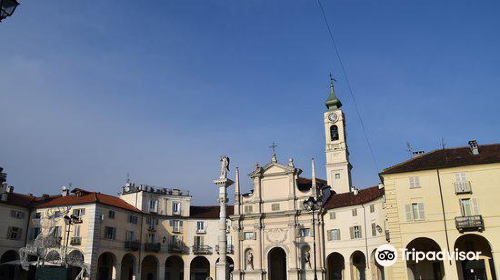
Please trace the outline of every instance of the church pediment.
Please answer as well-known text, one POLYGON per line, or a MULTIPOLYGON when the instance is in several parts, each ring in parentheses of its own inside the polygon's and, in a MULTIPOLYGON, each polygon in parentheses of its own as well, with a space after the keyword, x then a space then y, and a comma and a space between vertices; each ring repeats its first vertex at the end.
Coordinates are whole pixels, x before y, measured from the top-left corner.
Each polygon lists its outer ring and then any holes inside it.
POLYGON ((283 165, 276 162, 271 162, 269 163, 263 167, 261 167, 257 165, 256 166, 253 172, 248 175, 251 177, 263 177, 268 176, 283 175, 292 173, 297 175, 301 173, 303 171, 299 169, 289 165, 283 165))

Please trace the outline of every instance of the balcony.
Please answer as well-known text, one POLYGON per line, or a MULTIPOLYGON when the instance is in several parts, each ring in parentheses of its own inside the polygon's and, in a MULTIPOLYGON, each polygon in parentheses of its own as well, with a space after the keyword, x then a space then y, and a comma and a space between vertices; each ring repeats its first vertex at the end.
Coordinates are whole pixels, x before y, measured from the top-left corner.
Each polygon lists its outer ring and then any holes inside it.
POLYGON ((483 231, 484 229, 484 222, 482 216, 483 215, 476 215, 472 216, 465 216, 457 217, 455 218, 456 228, 460 231, 458 232, 462 233, 466 231, 483 231))
POLYGON ((390 231, 389 230, 385 230, 385 237, 387 242, 390 242, 390 231))
POLYGON ((212 254, 212 247, 211 247, 207 245, 193 245, 192 250, 193 254, 212 254))
POLYGON ((159 243, 145 243, 144 246, 145 251, 152 252, 160 252, 161 248, 161 244, 159 243))
POLYGON ((206 232, 206 230, 204 229, 197 229, 196 233, 199 234, 205 234, 206 232))
POLYGON ((456 194, 463 194, 470 193, 472 192, 471 187, 471 185, 469 181, 465 181, 467 182, 455 182, 454 184, 455 186, 455 190, 456 194))
MULTIPOLYGON (((229 255, 230 254, 234 253, 234 246, 232 245, 227 245, 226 251, 229 255)), ((219 247, 217 244, 215 247, 216 252, 219 253, 219 247)))
POLYGON ((70 241, 70 244, 73 245, 81 245, 82 238, 80 237, 72 237, 70 241))
POLYGON ((184 246, 183 244, 171 243, 168 247, 168 252, 173 253, 183 253, 184 251, 184 246))
POLYGON ((131 250, 133 251, 137 251, 139 250, 141 245, 139 241, 125 241, 125 249, 131 250))

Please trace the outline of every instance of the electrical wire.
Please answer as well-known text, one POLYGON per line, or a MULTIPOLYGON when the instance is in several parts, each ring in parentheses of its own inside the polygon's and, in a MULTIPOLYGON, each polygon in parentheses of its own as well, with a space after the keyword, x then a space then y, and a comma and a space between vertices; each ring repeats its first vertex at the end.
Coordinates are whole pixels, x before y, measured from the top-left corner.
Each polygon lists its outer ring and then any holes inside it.
POLYGON ((328 21, 323 7, 320 0, 316 0, 319 6, 325 23, 331 40, 334 46, 335 52, 342 70, 344 77, 346 83, 348 88, 359 120, 369 149, 377 174, 379 170, 378 164, 373 151, 366 129, 359 110, 357 104, 351 85, 349 81, 346 69, 343 62, 341 58, 340 52, 335 39, 333 35, 332 29, 328 21))

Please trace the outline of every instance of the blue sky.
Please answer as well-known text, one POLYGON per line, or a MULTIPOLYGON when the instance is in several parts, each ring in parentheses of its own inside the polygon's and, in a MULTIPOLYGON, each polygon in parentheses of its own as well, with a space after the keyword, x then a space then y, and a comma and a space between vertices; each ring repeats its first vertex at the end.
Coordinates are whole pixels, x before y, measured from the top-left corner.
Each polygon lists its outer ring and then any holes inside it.
MULTIPOLYGON (((231 0, 136 1, 45 1, 23 0, 15 15, 0 24, 0 123, 0 165, 6 169, 8 180, 19 192, 54 193, 67 183, 115 195, 125 181, 127 171, 135 182, 192 190, 194 204, 215 204, 217 193, 211 181, 219 172, 218 155, 225 154, 231 157, 232 167, 240 165, 244 191, 251 187, 247 176, 256 161, 265 165, 270 159, 270 142, 278 142, 278 159, 283 163, 291 156, 306 176, 310 176, 310 157, 316 157, 318 174, 324 178, 324 145, 322 115, 328 91, 328 73, 337 77, 336 92, 344 104, 355 186, 363 187, 377 185, 378 178, 357 116, 316 1, 237 1, 231 0)), ((500 35, 500 1, 339 1, 323 0, 323 5, 336 36, 380 170, 407 159, 406 142, 410 142, 414 149, 428 151, 439 147, 441 137, 450 146, 463 146, 472 138, 483 144, 499 142, 500 136, 500 35)))

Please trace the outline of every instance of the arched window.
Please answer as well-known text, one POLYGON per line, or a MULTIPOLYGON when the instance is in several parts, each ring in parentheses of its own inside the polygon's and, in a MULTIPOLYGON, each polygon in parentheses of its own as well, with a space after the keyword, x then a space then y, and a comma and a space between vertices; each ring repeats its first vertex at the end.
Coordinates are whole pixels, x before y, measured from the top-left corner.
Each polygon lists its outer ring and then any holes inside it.
POLYGON ((338 127, 336 125, 332 125, 330 128, 330 131, 331 141, 335 141, 339 140, 339 136, 338 127))

